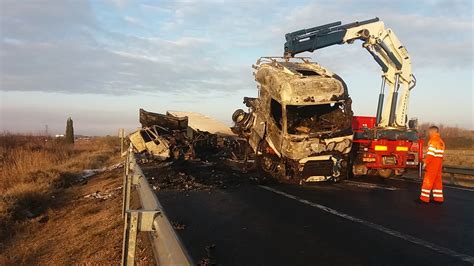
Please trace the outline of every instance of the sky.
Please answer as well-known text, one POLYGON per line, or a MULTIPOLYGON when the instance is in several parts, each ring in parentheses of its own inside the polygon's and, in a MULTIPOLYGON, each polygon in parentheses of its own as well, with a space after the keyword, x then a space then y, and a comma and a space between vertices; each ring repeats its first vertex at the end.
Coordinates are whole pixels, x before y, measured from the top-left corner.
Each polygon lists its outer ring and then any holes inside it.
MULTIPOLYGON (((473 84, 473 5, 471 0, 430 1, 346 0, 316 1, 138 1, 116 0, 92 1, 72 0, 0 0, 0 130, 35 134, 44 132, 47 124, 49 134, 64 134, 67 117, 73 117, 76 134, 91 135, 115 135, 120 127, 131 131, 138 126, 138 108, 161 113, 169 110, 192 111, 203 113, 230 125, 232 111, 244 107, 242 100, 244 96, 256 96, 257 92, 252 66, 260 56, 279 56, 283 55, 284 33, 337 21, 347 23, 378 17, 396 33, 411 55, 413 72, 417 79, 417 87, 412 91, 409 106, 409 117, 417 117, 420 122, 429 122, 474 129, 473 84)), ((380 86, 380 69, 360 43, 333 46, 310 53, 303 54, 340 75, 347 83, 356 115, 374 115, 380 86)))

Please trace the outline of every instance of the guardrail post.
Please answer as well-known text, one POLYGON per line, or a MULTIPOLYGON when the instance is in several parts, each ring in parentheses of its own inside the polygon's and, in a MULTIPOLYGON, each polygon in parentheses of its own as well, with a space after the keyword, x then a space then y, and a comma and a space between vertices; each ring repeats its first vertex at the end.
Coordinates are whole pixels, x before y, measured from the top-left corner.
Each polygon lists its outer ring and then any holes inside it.
POLYGON ((136 211, 131 211, 126 213, 125 219, 124 232, 123 251, 122 258, 122 265, 134 265, 136 246, 136 242, 138 229, 138 225, 139 213, 136 211))
POLYGON ((125 158, 124 173, 123 180, 123 197, 122 216, 125 217, 125 213, 130 209, 130 202, 131 192, 133 169, 133 161, 134 163, 133 154, 133 150, 131 146, 130 147, 127 152, 127 154, 125 158))
POLYGON ((123 177, 123 181, 122 190, 123 194, 122 205, 122 217, 126 218, 125 217, 126 211, 126 203, 127 185, 127 178, 129 170, 129 160, 128 153, 127 156, 125 158, 124 168, 123 177))
POLYGON ((129 209, 130 211, 130 207, 131 189, 131 176, 133 176, 129 173, 130 174, 126 175, 126 180, 125 195, 124 208, 124 212, 127 212, 129 209))
POLYGON ((134 265, 136 249, 137 234, 140 230, 140 232, 147 232, 156 231, 153 225, 155 217, 161 212, 154 210, 135 210, 131 211, 127 211, 124 226, 124 237, 123 246, 122 261, 122 265, 134 265))

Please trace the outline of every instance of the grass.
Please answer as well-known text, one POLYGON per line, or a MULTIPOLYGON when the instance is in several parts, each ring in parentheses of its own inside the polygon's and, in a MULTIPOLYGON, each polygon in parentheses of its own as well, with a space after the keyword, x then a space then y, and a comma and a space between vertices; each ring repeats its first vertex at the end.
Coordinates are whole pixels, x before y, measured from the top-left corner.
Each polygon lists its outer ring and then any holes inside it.
POLYGON ((15 228, 19 228, 25 220, 40 215, 50 208, 54 198, 68 193, 64 190, 77 182, 77 178, 84 169, 93 169, 108 166, 119 157, 118 138, 108 137, 94 138, 90 140, 79 140, 73 145, 69 145, 58 139, 25 135, 1 134, 0 140, 0 243, 14 234, 15 228))
MULTIPOLYGON (((474 130, 472 130, 456 127, 442 125, 437 125, 440 129, 441 136, 445 143, 448 150, 474 150, 474 130)), ((430 123, 424 123, 419 126, 421 130, 426 133, 428 128, 433 124, 430 123)), ((425 139, 428 140, 427 136, 425 136, 425 139)))
POLYGON ((444 165, 455 166, 474 167, 474 150, 470 149, 472 150, 446 150, 443 162, 444 165))

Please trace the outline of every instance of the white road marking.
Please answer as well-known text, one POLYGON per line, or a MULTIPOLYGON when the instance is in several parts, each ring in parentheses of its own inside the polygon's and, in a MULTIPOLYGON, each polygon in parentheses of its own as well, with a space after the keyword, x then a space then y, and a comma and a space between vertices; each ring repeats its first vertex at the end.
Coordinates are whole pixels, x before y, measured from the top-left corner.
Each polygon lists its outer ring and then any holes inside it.
POLYGON ((351 185, 353 185, 364 188, 374 188, 388 190, 392 191, 399 190, 398 188, 394 187, 383 186, 371 183, 362 182, 347 180, 345 180, 342 182, 351 185))
POLYGON ((260 185, 259 187, 291 199, 295 200, 299 202, 319 209, 326 212, 340 217, 349 220, 366 226, 384 233, 393 236, 410 242, 424 247, 443 254, 457 258, 469 263, 474 264, 474 257, 464 254, 455 251, 429 242, 412 236, 407 234, 402 233, 371 222, 346 214, 320 204, 314 203, 309 201, 276 189, 266 186, 260 185))

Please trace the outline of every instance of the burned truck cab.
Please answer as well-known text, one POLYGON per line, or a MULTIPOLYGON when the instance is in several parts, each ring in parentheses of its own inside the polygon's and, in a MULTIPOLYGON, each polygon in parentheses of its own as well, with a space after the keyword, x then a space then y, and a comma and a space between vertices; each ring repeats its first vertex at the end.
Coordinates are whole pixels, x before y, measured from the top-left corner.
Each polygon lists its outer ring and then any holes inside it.
POLYGON ((235 124, 233 131, 248 139, 249 146, 255 151, 256 165, 262 177, 267 178, 271 177, 286 181, 301 182, 309 182, 341 179, 348 173, 349 159, 353 136, 351 124, 353 113, 351 109, 351 101, 345 83, 340 77, 319 65, 304 58, 295 58, 291 60, 283 58, 261 58, 256 62, 254 75, 258 85, 258 98, 244 98, 244 102, 249 109, 247 113, 241 109, 234 112, 233 117, 235 124))

